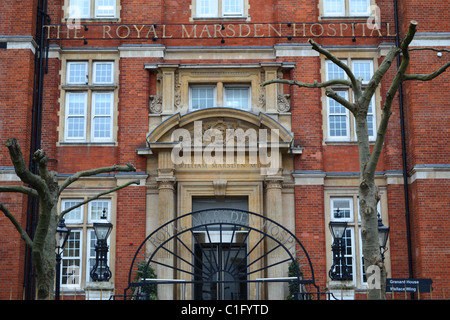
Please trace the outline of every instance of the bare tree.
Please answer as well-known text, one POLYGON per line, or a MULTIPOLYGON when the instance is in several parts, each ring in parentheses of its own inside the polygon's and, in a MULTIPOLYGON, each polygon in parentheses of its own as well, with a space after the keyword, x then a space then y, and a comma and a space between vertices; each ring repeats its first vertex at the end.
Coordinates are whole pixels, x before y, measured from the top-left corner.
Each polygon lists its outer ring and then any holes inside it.
MULTIPOLYGON (((357 79, 348 66, 331 53, 312 40, 308 40, 315 51, 323 55, 346 72, 348 79, 335 79, 323 82, 306 83, 292 80, 277 79, 265 82, 264 85, 278 83, 310 88, 325 88, 325 94, 348 109, 355 117, 360 170, 359 191, 359 196, 362 230, 363 253, 366 271, 369 266, 379 266, 381 273, 381 289, 369 289, 369 299, 385 299, 386 279, 386 269, 381 256, 378 238, 377 205, 379 198, 379 191, 375 181, 375 172, 381 153, 391 113, 391 106, 399 87, 402 82, 411 80, 428 81, 434 79, 442 73, 450 66, 450 62, 448 62, 430 74, 405 74, 410 62, 409 51, 418 49, 409 49, 410 44, 414 37, 417 25, 417 21, 411 21, 408 32, 399 47, 393 46, 388 53, 379 67, 374 73, 367 85, 363 90, 361 78, 357 79), (402 55, 402 59, 394 78, 388 90, 383 104, 381 121, 377 131, 377 136, 372 152, 370 152, 367 116, 370 102, 376 89, 398 55, 402 55), (352 89, 354 93, 354 102, 347 100, 336 93, 330 86, 341 85, 352 89)), ((420 50, 449 51, 448 49, 420 48, 420 50)))
POLYGON ((57 212, 57 205, 62 192, 73 183, 83 177, 93 176, 97 174, 119 171, 124 172, 136 171, 135 167, 130 164, 122 166, 117 165, 89 170, 85 171, 81 171, 69 177, 60 185, 58 185, 57 172, 53 171, 49 171, 47 165, 48 159, 43 150, 37 150, 33 155, 33 159, 37 164, 39 175, 33 173, 29 171, 24 161, 20 147, 16 139, 10 137, 5 144, 9 150, 10 157, 17 175, 27 186, 21 185, 16 185, 0 186, 0 192, 17 192, 25 194, 35 198, 39 201, 39 215, 36 230, 32 240, 28 234, 22 227, 14 215, 0 202, 0 209, 4 214, 12 223, 22 238, 32 251, 32 260, 36 271, 37 289, 37 295, 38 299, 49 299, 52 293, 55 276, 55 237, 57 225, 60 219, 67 213, 75 208, 98 198, 126 187, 132 184, 140 184, 139 180, 135 180, 100 193, 73 207, 67 209, 60 213, 57 212))

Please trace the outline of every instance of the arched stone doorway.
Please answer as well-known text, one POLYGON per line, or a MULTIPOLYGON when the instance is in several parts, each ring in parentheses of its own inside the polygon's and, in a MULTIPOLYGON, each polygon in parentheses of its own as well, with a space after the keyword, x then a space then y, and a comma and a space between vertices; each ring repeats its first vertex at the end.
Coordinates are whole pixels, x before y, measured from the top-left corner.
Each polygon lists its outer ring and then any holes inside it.
POLYGON ((133 259, 129 274, 129 286, 125 291, 125 295, 133 293, 138 298, 144 297, 140 294, 153 284, 164 285, 172 290, 174 299, 221 300, 248 300, 274 297, 274 293, 290 284, 291 288, 289 294, 295 294, 294 298, 305 298, 304 292, 318 291, 315 281, 313 267, 307 251, 293 233, 279 223, 262 215, 245 210, 225 208, 216 208, 195 211, 178 217, 162 225, 148 236, 140 245, 133 259), (148 268, 160 266, 173 271, 174 278, 136 279, 135 274, 138 265, 143 266, 143 274, 147 274, 148 268), (291 267, 290 277, 267 277, 271 274, 276 274, 280 266, 291 267))

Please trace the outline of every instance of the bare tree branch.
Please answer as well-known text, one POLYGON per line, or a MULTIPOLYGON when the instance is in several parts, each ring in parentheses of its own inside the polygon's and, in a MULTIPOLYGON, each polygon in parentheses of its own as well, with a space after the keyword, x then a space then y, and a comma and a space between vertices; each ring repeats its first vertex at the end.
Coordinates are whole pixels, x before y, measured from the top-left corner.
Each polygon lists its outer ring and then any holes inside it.
POLYGON ((83 205, 99 198, 107 194, 112 193, 128 186, 132 184, 136 184, 139 185, 141 181, 137 180, 134 180, 127 183, 105 191, 100 193, 77 204, 61 212, 60 216, 59 214, 59 219, 63 218, 65 214, 83 205))
POLYGON ((383 77, 389 69, 396 56, 402 51, 398 48, 392 47, 388 53, 383 61, 373 75, 364 91, 364 92, 359 100, 360 105, 364 105, 364 102, 367 102, 367 108, 369 103, 373 96, 377 87, 381 81, 383 77))
POLYGON ((36 175, 29 171, 24 161, 22 152, 18 143, 15 138, 9 138, 5 144, 9 148, 10 157, 13 163, 16 173, 22 181, 30 185, 35 188, 38 193, 43 194, 47 191, 47 187, 45 183, 42 178, 36 175))
POLYGON ((44 151, 42 150, 36 150, 33 155, 33 159, 38 165, 38 169, 41 177, 45 180, 48 176, 48 169, 47 167, 48 159, 44 151))
POLYGON ((441 49, 430 47, 423 47, 421 48, 410 48, 407 50, 411 51, 428 50, 439 52, 450 52, 450 49, 443 48, 441 49))
POLYGON ((413 20, 410 23, 408 32, 401 44, 401 47, 403 58, 392 83, 391 84, 385 98, 381 121, 377 133, 377 137, 369 160, 366 167, 365 174, 367 178, 374 178, 375 172, 384 142, 391 113, 391 108, 393 100, 402 81, 410 59, 408 48, 409 45, 413 39, 416 31, 417 22, 413 20))
POLYGON ((341 68, 342 68, 349 78, 352 85, 352 87, 356 97, 359 98, 362 93, 361 88, 361 81, 358 80, 354 75, 349 66, 348 66, 343 62, 335 56, 318 44, 311 39, 307 41, 312 45, 314 50, 322 54, 341 68))
POLYGON ((347 100, 343 97, 339 95, 331 88, 326 88, 325 95, 326 93, 326 96, 331 98, 337 102, 341 104, 350 111, 353 113, 351 114, 355 114, 357 110, 355 105, 347 100))
POLYGON ((281 79, 274 79, 272 80, 264 81, 263 86, 265 86, 269 84, 278 83, 282 84, 295 85, 299 87, 314 88, 323 88, 331 86, 340 85, 351 87, 352 85, 350 81, 342 79, 336 79, 330 80, 323 82, 319 82, 315 81, 314 83, 307 83, 293 80, 281 79))
POLYGON ((37 198, 39 196, 37 192, 33 189, 28 187, 16 185, 10 185, 12 186, 5 185, 1 185, 0 188, 0 193, 3 192, 18 192, 26 194, 37 198))
POLYGON ((85 177, 92 176, 97 174, 106 173, 117 171, 125 172, 136 171, 136 169, 132 164, 128 163, 127 165, 117 165, 89 170, 77 172, 77 173, 73 175, 68 178, 60 185, 59 190, 59 195, 66 188, 71 184, 75 182, 81 178, 81 177, 85 177))
POLYGON ((427 81, 431 80, 435 78, 444 72, 449 66, 450 68, 450 61, 448 62, 432 73, 426 75, 418 74, 405 74, 403 78, 404 81, 409 80, 414 80, 427 81))
POLYGON ((33 247, 33 242, 26 232, 21 226, 19 222, 16 219, 5 206, 1 203, 0 204, 0 211, 2 211, 6 217, 10 220, 16 229, 19 233, 21 237, 26 243, 29 247, 33 247))

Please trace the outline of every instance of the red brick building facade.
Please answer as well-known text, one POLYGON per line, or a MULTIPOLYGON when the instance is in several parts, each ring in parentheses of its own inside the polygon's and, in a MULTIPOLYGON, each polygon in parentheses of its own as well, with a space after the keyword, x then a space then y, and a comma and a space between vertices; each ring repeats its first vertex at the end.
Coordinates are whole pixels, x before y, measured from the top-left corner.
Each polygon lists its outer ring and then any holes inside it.
MULTIPOLYGON (((31 152, 42 147, 48 156, 50 169, 57 171, 61 180, 77 171, 130 162, 138 169, 133 174, 115 173, 84 179, 61 195, 60 211, 103 191, 136 178, 141 182, 71 211, 64 220, 73 233, 63 257, 61 286, 65 299, 95 299, 99 293, 121 295, 127 287, 133 258, 145 238, 168 221, 196 210, 222 207, 241 208, 272 219, 294 234, 311 260, 315 283, 321 292, 332 291, 338 298, 365 299, 367 284, 363 271, 358 200, 359 163, 354 120, 347 110, 325 96, 325 90, 281 85, 261 86, 264 81, 281 78, 313 83, 346 76, 307 42, 310 37, 341 59, 366 82, 384 59, 390 47, 403 38, 412 19, 419 23, 411 48, 435 47, 439 49, 450 48, 449 4, 445 1, 324 0, 308 1, 198 0, 154 1, 104 0, 24 1, 6 0, 2 5, 0 31, 0 140, 17 137, 28 164, 31 152), (279 135, 277 172, 270 172, 259 162, 229 163, 175 163, 170 156, 178 133, 195 135, 198 122, 204 140, 207 129, 241 129, 247 133, 277 130, 279 135), (104 208, 114 226, 109 242, 109 262, 113 276, 107 283, 93 283, 88 274, 95 257, 92 224, 104 208), (327 274, 332 264, 330 220, 347 220, 345 258, 353 276, 347 281, 332 281, 327 274), (377 20, 380 29, 372 29, 377 20)), ((448 71, 430 82, 406 81, 395 100, 386 139, 375 177, 380 190, 379 210, 383 223, 391 228, 385 260, 389 278, 424 278, 433 280, 432 298, 450 297, 448 245, 450 241, 450 148, 448 144, 450 123, 449 86, 450 75, 448 71)), ((32 299, 35 292, 29 251, 9 220, 0 216, 0 230, 4 240, 0 248, 0 299, 32 299)), ((158 279, 188 279, 185 259, 201 270, 193 261, 199 259, 205 263, 206 250, 198 256, 191 238, 183 249, 179 238, 171 257, 161 256, 163 263, 154 266, 158 279)), ((31 234, 37 218, 34 204, 23 194, 1 193, 0 200, 31 234)), ((411 51, 410 73, 430 74, 449 60, 449 52, 411 51)), ((252 260, 262 267, 248 278, 288 277, 287 263, 268 269, 270 243, 260 249, 249 236, 244 257, 254 248, 263 259, 252 260)), ((375 139, 383 102, 398 65, 396 61, 377 89, 369 114, 369 135, 375 139)), ((286 283, 258 290, 252 283, 231 290, 240 298, 283 299, 288 293, 286 283)), ((190 299, 230 298, 222 287, 188 285, 183 297, 190 299)), ((0 185, 21 183, 14 171, 6 146, 0 149, 0 185)), ((159 285, 159 299, 182 299, 180 285, 159 285)), ((353 94, 350 88, 334 87, 341 96, 351 99, 353 94)), ((217 255, 224 254, 218 242, 210 241, 217 255)), ((155 248, 147 244, 145 255, 150 256, 155 248)), ((404 299, 403 292, 387 296, 404 299)))

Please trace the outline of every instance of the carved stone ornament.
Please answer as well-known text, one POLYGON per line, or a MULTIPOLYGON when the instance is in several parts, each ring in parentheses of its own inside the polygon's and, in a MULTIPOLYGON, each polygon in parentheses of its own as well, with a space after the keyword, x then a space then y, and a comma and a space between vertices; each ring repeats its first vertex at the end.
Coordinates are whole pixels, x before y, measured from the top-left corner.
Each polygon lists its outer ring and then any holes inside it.
POLYGON ((179 109, 181 105, 181 88, 180 77, 178 72, 175 72, 174 89, 174 107, 177 109, 179 109))
POLYGON ((158 114, 161 113, 162 109, 162 97, 159 95, 150 95, 150 100, 149 107, 150 113, 154 114, 158 114))
POLYGON ((289 100, 290 95, 288 94, 279 94, 277 98, 277 107, 279 112, 289 112, 291 108, 289 100))
POLYGON ((261 72, 260 77, 261 81, 259 85, 258 105, 261 108, 265 108, 266 102, 266 90, 265 86, 263 86, 264 81, 265 83, 265 73, 263 72, 261 72))

